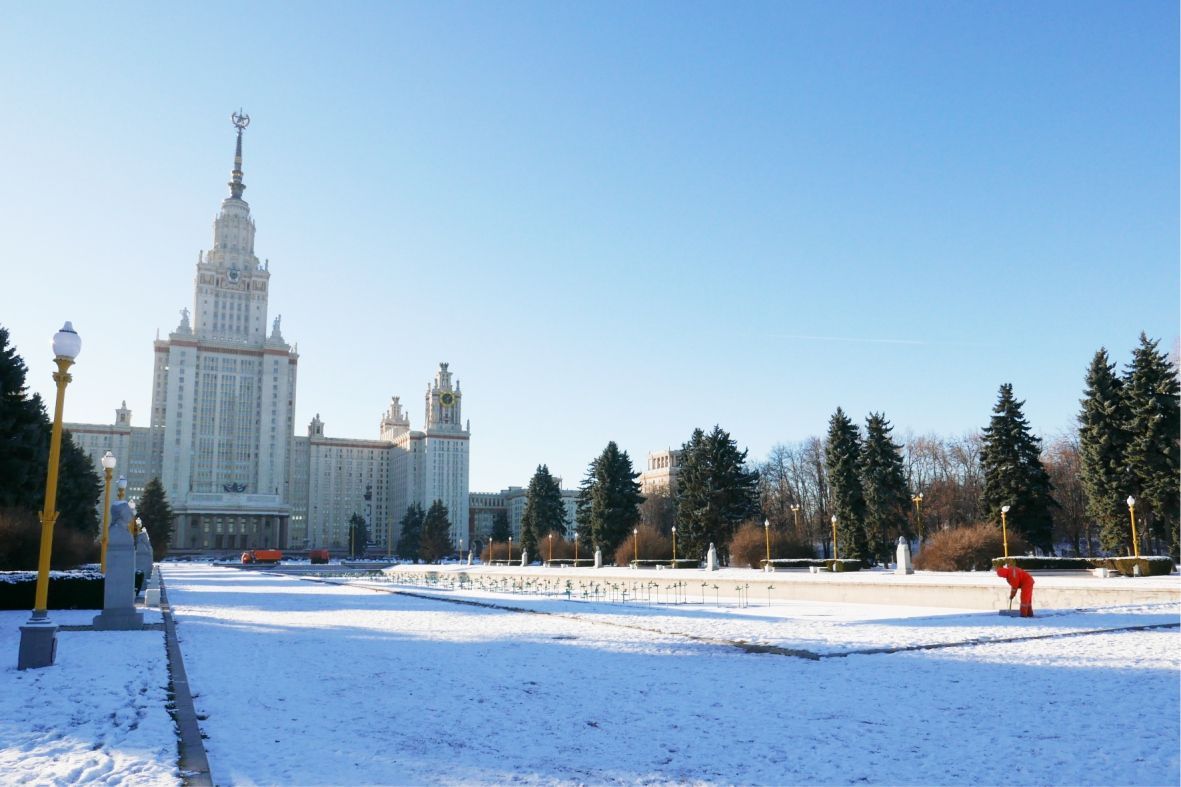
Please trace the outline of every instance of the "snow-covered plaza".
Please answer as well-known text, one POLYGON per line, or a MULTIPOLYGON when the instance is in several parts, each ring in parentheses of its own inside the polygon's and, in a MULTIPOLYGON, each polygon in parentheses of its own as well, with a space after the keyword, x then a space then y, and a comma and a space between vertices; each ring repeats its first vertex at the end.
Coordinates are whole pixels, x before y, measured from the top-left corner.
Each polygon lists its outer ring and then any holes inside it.
MULTIPOLYGON (((196 564, 163 564, 162 571, 215 784, 627 783, 1178 784, 1181 653, 1177 603, 1074 610, 1039 609, 1034 620, 1003 617, 991 611, 769 600, 752 591, 742 602, 699 592, 613 600, 505 592, 480 584, 427 586, 383 579, 308 578, 196 564)), ((131 632, 62 631, 56 667, 19 673, 11 663, 0 674, 0 771, 4 781, 39 784, 177 784, 176 733, 166 708, 168 681, 162 631, 131 632)), ((0 643, 15 660, 17 628, 27 613, 4 613, 0 643)), ((54 614, 59 623, 89 622, 80 612, 54 614)))

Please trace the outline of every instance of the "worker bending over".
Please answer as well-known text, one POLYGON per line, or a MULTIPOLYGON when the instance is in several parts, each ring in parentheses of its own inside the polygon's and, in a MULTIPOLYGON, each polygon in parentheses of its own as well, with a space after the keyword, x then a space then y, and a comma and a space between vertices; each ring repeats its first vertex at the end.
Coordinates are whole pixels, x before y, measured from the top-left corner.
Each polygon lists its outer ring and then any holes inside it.
POLYGON ((1010 601, 1014 598, 1019 590, 1021 591, 1020 612, 1020 617, 1033 617, 1032 600, 1034 581, 1033 577, 1026 571, 1014 565, 1010 566, 1002 566, 997 569, 997 575, 1006 579, 1011 588, 1010 601))

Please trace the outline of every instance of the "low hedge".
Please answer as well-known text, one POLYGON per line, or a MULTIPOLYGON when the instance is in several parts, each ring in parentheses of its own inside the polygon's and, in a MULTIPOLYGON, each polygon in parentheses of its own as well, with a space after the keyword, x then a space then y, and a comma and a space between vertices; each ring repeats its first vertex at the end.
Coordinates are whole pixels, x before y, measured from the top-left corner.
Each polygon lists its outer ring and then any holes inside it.
MULTIPOLYGON (((101 572, 90 570, 69 572, 51 571, 49 576, 48 597, 48 609, 90 609, 99 610, 103 609, 105 580, 101 572)), ((35 603, 37 572, 27 571, 0 572, 0 610, 33 610, 35 603)), ((144 574, 138 570, 135 575, 135 589, 137 595, 143 586, 144 574)))
POLYGON ((1045 569, 1070 570, 1087 570, 1095 568, 1104 568, 1129 576, 1135 576, 1135 566, 1139 566, 1140 576, 1162 576, 1171 574, 1174 566, 1172 559, 1167 556, 1118 557, 1059 557, 1037 556, 1015 556, 1008 558, 999 557, 991 559, 993 569, 1010 562, 1021 568, 1031 570, 1045 569))
POLYGON ((849 572, 861 570, 863 566, 862 561, 858 559, 832 559, 824 561, 828 571, 839 572, 849 572))

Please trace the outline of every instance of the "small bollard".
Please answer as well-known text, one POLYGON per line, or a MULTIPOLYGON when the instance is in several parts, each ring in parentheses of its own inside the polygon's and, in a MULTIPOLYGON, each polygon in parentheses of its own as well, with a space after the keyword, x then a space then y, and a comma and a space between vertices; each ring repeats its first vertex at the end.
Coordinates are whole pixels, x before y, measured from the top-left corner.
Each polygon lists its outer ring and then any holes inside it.
POLYGON ((914 569, 912 563, 909 544, 904 537, 899 537, 897 544, 895 573, 899 575, 914 574, 914 569))

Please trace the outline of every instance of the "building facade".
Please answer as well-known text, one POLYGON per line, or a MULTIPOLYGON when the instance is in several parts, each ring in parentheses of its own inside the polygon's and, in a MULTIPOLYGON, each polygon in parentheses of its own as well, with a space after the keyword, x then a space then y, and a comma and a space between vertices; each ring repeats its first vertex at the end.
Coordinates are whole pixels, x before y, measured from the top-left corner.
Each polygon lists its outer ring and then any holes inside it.
POLYGON ((638 479, 641 485, 641 492, 645 495, 656 492, 663 492, 670 495, 675 493, 677 476, 679 472, 682 449, 669 449, 648 453, 647 469, 641 473, 638 479))
POLYGON ((235 114, 236 145, 228 195, 213 223, 212 249, 198 253, 192 309, 183 309, 176 330, 155 341, 151 411, 147 427, 133 427, 126 405, 117 410, 114 425, 69 424, 65 426, 96 463, 110 449, 128 477, 128 496, 137 497, 149 479, 159 477, 175 513, 172 549, 206 551, 262 547, 347 549, 349 521, 355 513, 365 518, 372 546, 389 552, 397 541, 397 524, 408 506, 418 503, 425 509, 438 499, 448 506, 454 542, 468 532, 469 427, 461 421, 461 389, 444 362, 427 388, 423 431, 413 431, 395 396, 374 439, 329 438, 318 415, 311 421, 306 437, 295 438, 294 425, 299 354, 283 339, 278 315, 268 326, 270 269, 255 253, 255 225, 244 197, 242 142, 249 116, 235 114))

